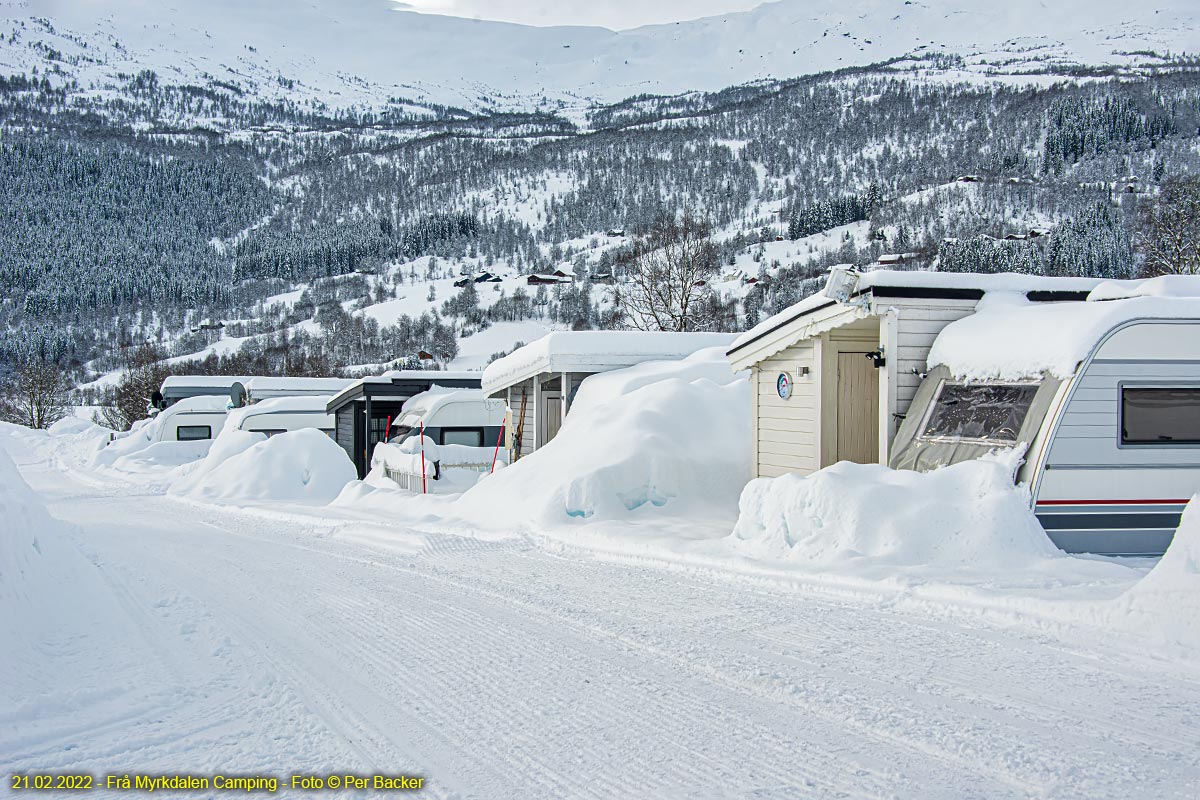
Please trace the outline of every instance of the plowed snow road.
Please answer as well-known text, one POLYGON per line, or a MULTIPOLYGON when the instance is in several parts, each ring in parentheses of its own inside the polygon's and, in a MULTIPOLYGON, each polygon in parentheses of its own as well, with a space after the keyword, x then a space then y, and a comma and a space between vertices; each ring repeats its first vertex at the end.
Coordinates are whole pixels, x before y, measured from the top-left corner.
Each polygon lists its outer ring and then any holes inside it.
POLYGON ((34 451, 13 453, 31 485, 43 493, 52 513, 79 526, 73 542, 97 565, 119 618, 46 657, 45 667, 63 683, 61 696, 0 714, 0 759, 6 771, 321 773, 350 771, 422 774, 430 797, 979 798, 1038 797, 1195 798, 1200 790, 1200 687, 1194 669, 1080 645, 1027 629, 925 618, 864 601, 826 599, 653 569, 550 554, 521 540, 487 543, 468 538, 397 531, 386 547, 364 543, 345 528, 196 505, 55 471, 34 451))

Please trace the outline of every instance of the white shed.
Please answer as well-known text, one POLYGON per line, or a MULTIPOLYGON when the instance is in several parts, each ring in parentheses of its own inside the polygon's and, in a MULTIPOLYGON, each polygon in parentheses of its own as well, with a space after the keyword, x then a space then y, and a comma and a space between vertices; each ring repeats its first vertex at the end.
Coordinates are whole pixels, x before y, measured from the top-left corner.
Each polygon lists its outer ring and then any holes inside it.
POLYGON ((564 421, 579 385, 589 375, 627 367, 646 361, 680 359, 707 347, 728 347, 736 336, 732 334, 618 331, 561 331, 551 333, 490 364, 483 373, 482 387, 485 397, 504 397, 513 416, 506 433, 506 445, 513 461, 538 449, 554 437, 564 421))
POLYGON ((777 314, 739 337, 727 351, 734 370, 751 370, 755 476, 772 477, 791 472, 807 474, 842 460, 864 463, 888 463, 892 443, 925 372, 928 353, 939 332, 951 322, 971 314, 986 291, 1004 290, 1024 293, 1028 299, 1036 302, 1084 300, 1100 279, 879 270, 860 274, 851 268, 834 267, 824 290, 777 314))

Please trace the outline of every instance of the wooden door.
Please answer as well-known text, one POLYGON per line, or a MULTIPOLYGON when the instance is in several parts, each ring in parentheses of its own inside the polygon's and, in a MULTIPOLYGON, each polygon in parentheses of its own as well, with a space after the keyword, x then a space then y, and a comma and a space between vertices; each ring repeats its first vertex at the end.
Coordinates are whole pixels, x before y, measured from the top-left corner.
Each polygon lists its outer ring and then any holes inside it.
POLYGON ((542 415, 539 427, 541 441, 538 446, 544 445, 554 438, 561 426, 562 418, 562 401, 559 394, 544 393, 542 395, 542 415))
POLYGON ((836 456, 837 461, 845 460, 859 463, 878 463, 879 384, 877 370, 865 352, 838 352, 836 456))

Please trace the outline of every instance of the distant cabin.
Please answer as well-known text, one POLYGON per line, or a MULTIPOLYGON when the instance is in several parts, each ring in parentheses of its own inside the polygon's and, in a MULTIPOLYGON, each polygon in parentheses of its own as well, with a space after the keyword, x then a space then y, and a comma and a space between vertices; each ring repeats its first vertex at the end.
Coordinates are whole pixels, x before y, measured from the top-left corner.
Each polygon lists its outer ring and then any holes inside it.
POLYGON ((560 271, 549 274, 532 274, 527 277, 527 285, 549 285, 568 284, 573 282, 573 279, 560 271))
POLYGON ((509 452, 510 463, 535 451, 553 439, 563 424, 581 384, 590 375, 627 367, 647 361, 680 359, 708 347, 727 347, 733 340, 733 334, 612 331, 559 331, 551 333, 491 363, 483 373, 482 386, 485 396, 505 398, 510 414, 505 445, 509 452))

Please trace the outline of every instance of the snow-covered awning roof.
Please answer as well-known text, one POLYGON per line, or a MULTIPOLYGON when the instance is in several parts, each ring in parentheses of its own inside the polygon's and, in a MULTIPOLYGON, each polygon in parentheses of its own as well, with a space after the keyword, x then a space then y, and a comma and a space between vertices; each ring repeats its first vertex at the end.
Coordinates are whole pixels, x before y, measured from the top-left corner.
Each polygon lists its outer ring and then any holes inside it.
POLYGON ((566 372, 579 373, 597 373, 630 366, 649 360, 665 360, 682 358, 708 347, 727 347, 735 338, 735 334, 620 331, 559 331, 550 333, 489 365, 484 371, 482 386, 485 395, 490 395, 537 375, 566 372))
POLYGON ((413 383, 433 386, 445 381, 480 381, 481 373, 477 371, 400 370, 390 370, 378 376, 366 376, 351 382, 332 397, 329 403, 331 409, 341 404, 354 395, 362 394, 364 385, 379 385, 413 383))
MULTIPOLYGON (((1026 293, 1088 293, 1104 281, 1098 278, 1050 277, 1011 273, 986 274, 937 272, 922 270, 890 270, 880 269, 860 273, 853 291, 854 296, 902 292, 909 297, 958 295, 980 297, 988 291, 1008 291, 1026 293)), ((771 336, 796 323, 805 325, 805 317, 823 309, 842 304, 826 293, 827 289, 810 296, 766 319, 738 337, 727 352, 735 362, 746 361, 747 353, 734 357, 740 351, 752 351, 752 345, 771 336)))
POLYGON ((928 357, 929 368, 944 364, 955 377, 970 380, 1021 380, 1047 374, 1061 378, 1069 378, 1109 332, 1124 324, 1139 320, 1200 320, 1200 276, 1171 276, 1140 281, 1107 281, 1099 283, 1084 302, 1032 303, 1021 292, 993 291, 985 295, 974 314, 948 324, 936 338, 928 357))

